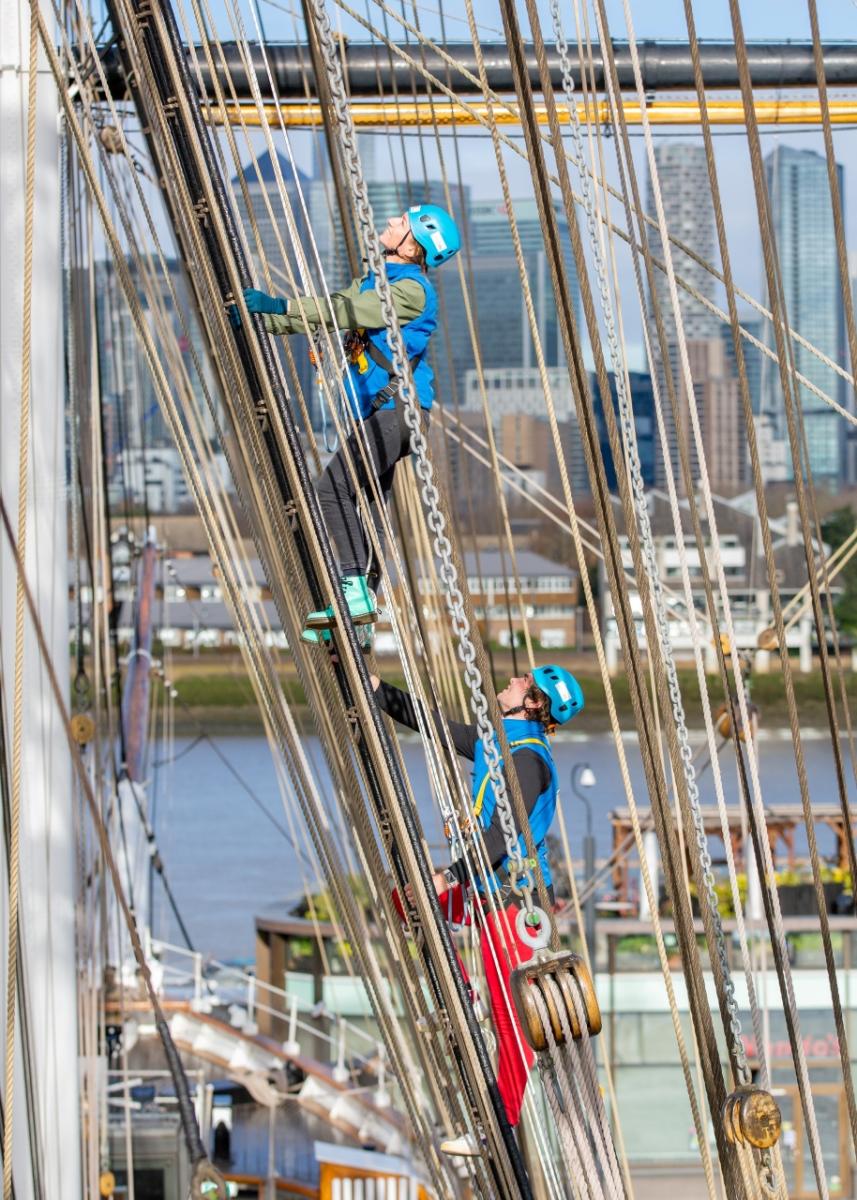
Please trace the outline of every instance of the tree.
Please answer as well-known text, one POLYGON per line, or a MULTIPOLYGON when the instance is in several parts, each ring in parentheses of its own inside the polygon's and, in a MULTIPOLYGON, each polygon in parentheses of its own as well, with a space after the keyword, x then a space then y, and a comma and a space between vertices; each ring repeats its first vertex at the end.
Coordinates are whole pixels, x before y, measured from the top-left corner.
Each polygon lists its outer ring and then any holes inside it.
MULTIPOLYGON (((853 559, 846 564, 836 580, 841 589, 841 594, 835 606, 836 621, 840 628, 852 634, 857 634, 857 559, 853 559)), ((822 524, 822 536, 833 551, 843 544, 854 531, 857 526, 857 515, 851 506, 844 506, 832 511, 822 524)))

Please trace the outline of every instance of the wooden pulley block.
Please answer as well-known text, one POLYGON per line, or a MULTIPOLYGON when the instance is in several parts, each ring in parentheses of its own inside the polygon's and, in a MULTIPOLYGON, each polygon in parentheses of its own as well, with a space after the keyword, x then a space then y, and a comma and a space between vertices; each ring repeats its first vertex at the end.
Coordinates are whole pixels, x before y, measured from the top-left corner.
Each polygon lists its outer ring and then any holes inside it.
POLYGON ((772 651, 778 648, 778 640, 776 630, 772 627, 768 627, 760 632, 757 638, 757 648, 764 651, 772 651))
POLYGON ((556 954, 542 953, 512 972, 510 980, 513 999, 525 1038, 534 1051, 540 1052, 548 1048, 548 1030, 545 1026, 535 995, 537 989, 546 1009, 552 1039, 557 1045, 565 1042, 564 1017, 574 1040, 578 1040, 582 1035, 575 1002, 575 987, 579 990, 586 1016, 587 1031, 591 1037, 601 1032, 602 1020, 591 975, 582 957, 568 950, 556 954), (556 986, 550 988, 548 979, 556 986))
MULTIPOLYGON (((732 718, 730 705, 723 704, 718 707, 714 715, 716 729, 722 738, 727 739, 732 736, 732 718)), ((749 718, 752 724, 754 718, 758 716, 759 710, 755 704, 747 704, 749 718)), ((739 740, 744 744, 747 740, 747 732, 740 720, 738 732, 739 740)), ((752 738, 752 728, 749 734, 752 738)))
POLYGON ((770 1093, 756 1086, 741 1086, 728 1096, 723 1109, 724 1130, 727 1140, 732 1144, 750 1145, 759 1149, 769 1149, 779 1140, 782 1124, 780 1108, 770 1093))
POLYGON ((109 1170, 105 1170, 100 1174, 99 1181, 99 1195, 106 1200, 113 1195, 116 1187, 116 1180, 114 1174, 109 1170))
POLYGON ((71 734, 78 745, 83 746, 92 741, 95 736, 96 728, 94 720, 90 714, 81 712, 72 716, 70 723, 71 734))

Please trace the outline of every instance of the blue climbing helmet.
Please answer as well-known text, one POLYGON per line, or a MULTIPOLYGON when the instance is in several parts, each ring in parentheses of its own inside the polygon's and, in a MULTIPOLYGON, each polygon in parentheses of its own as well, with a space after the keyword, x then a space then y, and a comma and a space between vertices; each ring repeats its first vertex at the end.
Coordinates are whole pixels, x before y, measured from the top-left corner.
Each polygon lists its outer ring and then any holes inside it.
POLYGON ((436 267, 452 258, 460 250, 461 244, 460 234, 455 221, 443 208, 429 204, 410 206, 407 214, 412 235, 425 252, 427 267, 436 267))
POLYGON ((582 690, 576 678, 568 671, 555 664, 536 668, 532 672, 533 683, 549 698, 551 719, 558 725, 564 725, 580 712, 584 707, 584 698, 582 690))

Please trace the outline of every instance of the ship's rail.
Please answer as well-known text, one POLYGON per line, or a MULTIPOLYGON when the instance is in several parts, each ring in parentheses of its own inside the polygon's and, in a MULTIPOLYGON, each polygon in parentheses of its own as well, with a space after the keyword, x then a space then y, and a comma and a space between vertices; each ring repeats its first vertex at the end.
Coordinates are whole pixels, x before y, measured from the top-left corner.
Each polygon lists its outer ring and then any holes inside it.
POLYGON ((326 1003, 312 1004, 296 993, 258 979, 252 972, 204 954, 157 939, 150 941, 147 956, 162 993, 169 998, 187 1000, 194 1012, 209 1013, 216 1009, 227 1011, 229 1023, 251 1037, 259 1033, 257 1017, 262 1014, 288 1022, 288 1033, 282 1048, 289 1054, 299 1055, 301 1034, 330 1045, 334 1079, 345 1079, 350 1075, 349 1064, 378 1075, 379 1086, 383 1091, 386 1070, 384 1045, 366 1031, 329 1007, 326 1003))

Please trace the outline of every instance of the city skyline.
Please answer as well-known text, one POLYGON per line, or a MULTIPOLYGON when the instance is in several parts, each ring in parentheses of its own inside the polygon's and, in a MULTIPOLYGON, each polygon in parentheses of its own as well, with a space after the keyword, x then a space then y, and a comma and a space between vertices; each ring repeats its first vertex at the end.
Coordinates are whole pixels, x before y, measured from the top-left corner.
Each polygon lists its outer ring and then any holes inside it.
MULTIPOLYGON (((467 232, 465 271, 469 280, 470 316, 456 270, 435 275, 441 296, 441 337, 436 355, 437 394, 449 403, 472 407, 477 389, 465 379, 475 366, 469 319, 476 321, 481 362, 486 373, 514 373, 535 371, 536 358, 517 273, 507 215, 501 198, 482 199, 452 187, 453 209, 467 232)), ((774 162, 792 176, 805 165, 811 183, 813 245, 803 259, 787 253, 783 273, 792 325, 838 361, 843 361, 842 312, 830 221, 826 226, 821 216, 830 206, 825 162, 813 151, 780 147, 765 160, 770 180, 775 181, 774 162), (812 272, 814 299, 804 311, 800 306, 808 271, 812 272), (831 347, 830 329, 839 345, 831 347)), ((730 329, 704 306, 681 292, 682 316, 705 438, 712 438, 713 482, 730 493, 747 483, 745 442, 735 432, 743 422, 730 329)), ((692 140, 660 142, 655 149, 668 227, 705 259, 716 259, 713 216, 703 152, 692 140)), ((310 261, 314 287, 320 285, 319 260, 329 287, 343 282, 344 243, 334 216, 323 157, 315 155, 313 177, 278 154, 278 164, 295 217, 295 232, 318 256, 310 261)), ((267 150, 235 173, 232 182, 238 208, 258 268, 257 236, 274 279, 274 290, 288 294, 287 275, 299 278, 296 261, 284 262, 281 244, 289 246, 289 231, 275 228, 283 208, 272 158, 267 150), (253 223, 247 215, 245 192, 255 213, 253 223)), ((513 198, 545 361, 551 369, 561 365, 563 360, 537 205, 531 195, 513 198)), ((775 365, 744 341, 747 374, 768 481, 789 478, 784 456, 781 402, 777 408, 775 365)), ((421 182, 376 178, 378 139, 361 138, 368 152, 366 166, 370 200, 379 226, 391 210, 420 197, 445 204, 447 192, 440 178, 421 182)), ((821 478, 846 479, 841 418, 824 408, 806 413, 813 471, 821 478), (819 447, 824 442, 825 469, 818 470, 819 447)), ((675 327, 664 279, 658 272, 655 282, 666 330, 668 353, 681 409, 687 415, 687 399, 678 360, 675 327)), ((305 338, 293 340, 294 361, 314 427, 318 428, 317 390, 305 338)), ((713 276, 687 255, 675 252, 676 271, 710 301, 724 303, 713 276)), ((799 348, 799 368, 817 385, 844 399, 844 388, 816 358, 799 348)), ((803 202, 780 184, 771 191, 776 224, 788 229, 787 214, 803 202)), ((579 316, 580 303, 569 235, 560 200, 555 206, 579 316)), ((653 457, 652 484, 664 485, 666 467, 659 438, 653 441, 647 426, 647 453, 653 457)), ((661 391, 675 471, 680 467, 662 374, 661 391)), ((768 336, 761 321, 741 314, 755 336, 768 336)), ((630 361, 636 403, 647 394, 630 361)), ((657 259, 662 252, 656 230, 650 230, 651 250, 657 259)), ((646 310, 655 343, 651 295, 646 310)), ((688 441, 692 471, 698 466, 692 441, 688 441)), ((650 213, 654 206, 650 179, 646 198, 650 213)), ((648 410, 636 414, 644 426, 651 419, 648 410)), ((151 408, 138 397, 135 412, 151 408)), ((158 442, 153 421, 148 442, 158 442)), ((633 300, 625 300, 624 314, 634 307, 633 300)), ((845 173, 840 166, 840 185, 844 193, 845 173)))

